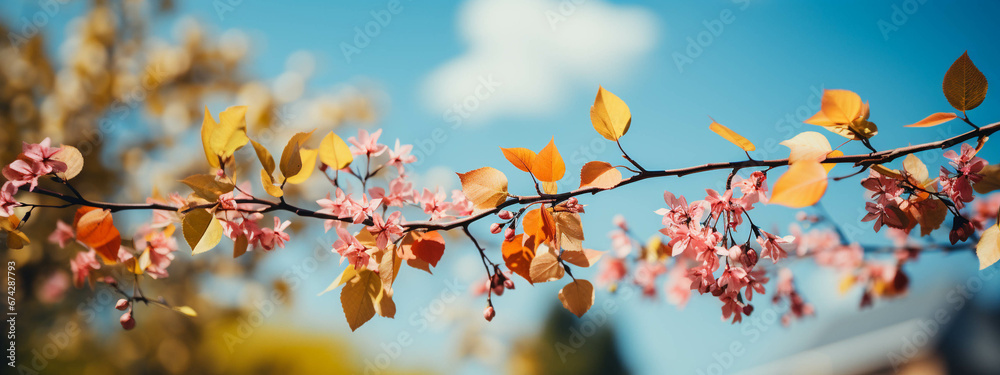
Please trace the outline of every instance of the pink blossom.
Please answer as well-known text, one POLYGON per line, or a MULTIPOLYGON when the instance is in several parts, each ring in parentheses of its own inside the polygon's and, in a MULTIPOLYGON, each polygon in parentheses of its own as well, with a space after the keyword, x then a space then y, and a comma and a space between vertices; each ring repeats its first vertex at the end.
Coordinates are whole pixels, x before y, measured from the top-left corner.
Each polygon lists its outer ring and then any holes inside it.
POLYGON ((451 209, 456 216, 468 216, 473 214, 474 210, 474 205, 466 196, 462 190, 458 189, 452 191, 452 198, 451 209))
POLYGON ((756 240, 762 246, 761 257, 771 258, 774 263, 783 258, 787 257, 787 252, 779 245, 792 243, 795 237, 791 236, 779 237, 773 234, 760 230, 756 240))
POLYGON ((597 283, 601 285, 607 285, 619 282, 624 278, 627 273, 625 261, 620 258, 612 257, 599 263, 600 267, 597 278, 597 283))
POLYGON ((18 190, 18 187, 11 181, 6 181, 0 189, 0 217, 8 217, 14 214, 14 208, 21 205, 14 197, 18 190))
POLYGON ((369 250, 344 228, 336 228, 339 238, 333 245, 333 250, 341 255, 341 264, 345 259, 357 270, 368 269, 374 271, 378 269, 378 265, 369 251, 373 252, 378 249, 373 249, 369 250))
POLYGON ((727 190, 724 194, 720 194, 714 190, 710 189, 706 189, 707 197, 705 200, 710 207, 711 216, 716 219, 725 212, 727 215, 729 228, 736 229, 742 222, 742 216, 745 210, 740 202, 734 201, 732 197, 732 190, 727 190))
MULTIPOLYGON (((149 225, 153 228, 163 228, 175 223, 180 223, 180 218, 176 210, 153 210, 153 216, 152 223, 149 225)), ((183 207, 186 203, 186 200, 177 193, 171 193, 168 196, 166 201, 150 197, 146 199, 146 203, 150 204, 155 203, 162 204, 177 208, 183 207)))
POLYGON ((48 238, 48 242, 58 244, 60 248, 65 248, 67 242, 70 240, 75 238, 75 232, 72 226, 69 225, 61 220, 57 220, 56 227, 52 234, 48 238))
POLYGON ((14 185, 18 187, 27 185, 32 192, 37 186, 38 182, 38 178, 46 174, 44 170, 44 164, 36 162, 30 162, 19 158, 10 164, 2 170, 2 174, 14 185))
POLYGON ((352 205, 353 221, 354 224, 358 224, 373 216, 376 209, 378 209, 382 202, 382 199, 373 199, 369 200, 367 195, 362 195, 362 199, 361 203, 349 198, 348 199, 352 205))
POLYGON ((642 289, 644 296, 651 297, 656 296, 656 285, 655 283, 658 276, 666 272, 666 268, 662 263, 656 262, 650 262, 642 261, 638 266, 634 274, 634 283, 642 289))
POLYGON ((41 165, 39 168, 43 175, 51 173, 59 173, 67 171, 67 166, 64 162, 54 159, 54 156, 60 152, 62 148, 54 148, 50 147, 51 142, 50 138, 45 138, 40 144, 30 144, 23 141, 22 150, 22 154, 28 159, 36 163, 41 165))
POLYGON ((382 216, 378 214, 373 215, 373 225, 366 227, 371 234, 376 236, 376 246, 380 249, 385 249, 389 242, 393 241, 399 237, 402 233, 403 228, 400 225, 402 211, 395 211, 383 220, 382 216))
POLYGON ((155 279, 164 278, 169 276, 167 269, 175 257, 173 253, 178 250, 177 239, 171 236, 166 236, 164 232, 145 227, 140 229, 136 234, 134 238, 134 244, 137 250, 149 252, 150 264, 146 269, 147 274, 155 279))
POLYGON ((99 269, 102 265, 97 259, 96 251, 92 249, 85 252, 78 252, 75 257, 70 262, 71 269, 73 274, 74 286, 80 288, 83 286, 84 282, 88 281, 91 271, 99 269))
POLYGON ((270 251, 276 247, 285 248, 285 242, 290 240, 290 236, 283 231, 292 223, 289 221, 282 222, 278 217, 274 217, 274 228, 262 228, 260 232, 258 244, 261 247, 266 251, 270 251))
POLYGON ((964 207, 964 203, 971 202, 974 198, 972 186, 975 183, 982 180, 982 176, 978 174, 986 165, 986 160, 975 156, 977 151, 970 144, 963 144, 961 148, 961 154, 956 153, 953 149, 945 152, 944 156, 952 161, 949 164, 955 168, 956 172, 954 176, 944 167, 941 167, 939 183, 941 184, 942 190, 954 202, 956 207, 960 209, 964 207))
POLYGON ((412 182, 407 181, 402 175, 398 178, 394 179, 389 182, 389 192, 387 195, 385 189, 380 187, 376 187, 369 189, 369 195, 373 198, 380 198, 386 206, 402 207, 414 200, 414 193, 412 182))
POLYGON ((401 174, 404 170, 404 164, 412 163, 416 161, 416 157, 410 154, 412 150, 413 146, 408 144, 406 145, 401 145, 399 139, 396 139, 395 145, 393 150, 389 150, 389 159, 386 165, 391 165, 396 167, 401 174))
POLYGON ((682 309, 689 300, 691 295, 691 285, 692 281, 688 276, 688 272, 684 267, 674 266, 668 273, 665 287, 668 302, 677 306, 682 309))
POLYGON ((430 220, 434 220, 449 217, 447 211, 452 208, 452 204, 446 201, 446 197, 444 191, 439 187, 436 192, 432 192, 428 189, 425 188, 422 195, 416 200, 422 204, 424 212, 430 215, 430 220))
POLYGON ((359 129, 357 138, 353 137, 349 137, 348 140, 352 145, 350 148, 353 155, 359 155, 378 156, 387 150, 389 146, 378 144, 377 142, 382 130, 380 129, 370 134, 364 129, 359 129))
POLYGON ((752 205, 758 202, 766 203, 768 188, 766 182, 766 174, 761 171, 754 171, 748 178, 744 179, 740 175, 734 176, 732 187, 741 189, 742 196, 740 199, 742 204, 747 210, 752 209, 752 205))
POLYGON ((69 277, 66 272, 62 270, 59 270, 47 276, 35 293, 39 301, 46 304, 51 304, 61 301, 64 297, 69 285, 69 277))
MULTIPOLYGON (((354 216, 354 205, 339 187, 337 188, 335 193, 337 198, 331 200, 329 193, 326 198, 315 201, 322 208, 316 212, 339 217, 350 217, 354 216)), ((324 221, 325 232, 336 226, 338 227, 342 225, 342 221, 329 219, 324 221)))

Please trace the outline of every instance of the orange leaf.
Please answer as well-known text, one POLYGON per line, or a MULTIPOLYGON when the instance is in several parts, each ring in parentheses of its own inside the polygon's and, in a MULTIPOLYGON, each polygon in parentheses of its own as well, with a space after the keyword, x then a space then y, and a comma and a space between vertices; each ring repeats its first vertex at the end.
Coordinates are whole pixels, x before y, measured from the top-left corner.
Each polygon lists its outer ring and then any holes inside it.
POLYGON ((595 296, 593 286, 589 281, 582 279, 576 279, 560 290, 558 296, 564 307, 578 317, 582 317, 593 305, 595 296))
MULTIPOLYGON (((839 150, 833 150, 825 157, 827 158, 831 158, 844 156, 843 152, 839 150)), ((823 163, 822 165, 827 173, 828 173, 838 164, 834 163, 823 163)))
POLYGON ((532 261, 529 272, 533 283, 537 283, 553 281, 561 279, 565 274, 565 270, 558 258, 550 249, 546 248, 544 252, 542 250, 545 245, 540 245, 535 257, 532 261))
POLYGON ((535 241, 534 237, 528 237, 525 239, 523 234, 518 234, 510 241, 503 242, 502 247, 502 252, 505 263, 510 270, 531 282, 530 273, 530 266, 534 257, 535 241))
POLYGON ((821 101, 821 110, 814 116, 804 121, 806 123, 822 126, 830 126, 848 124, 855 120, 862 113, 863 105, 860 95, 848 90, 832 89, 824 91, 821 101))
POLYGON ((507 190, 507 179, 505 175, 497 169, 490 167, 484 167, 465 173, 458 173, 462 186, 463 191, 469 200, 474 203, 475 207, 481 209, 489 209, 503 203, 508 195, 507 190))
POLYGON ((537 243, 545 243, 551 240, 555 237, 555 221, 548 209, 543 208, 539 208, 526 212, 522 219, 522 225, 526 235, 535 237, 537 243))
POLYGON ((787 172, 778 179, 773 188, 773 193, 768 203, 779 204, 794 208, 800 208, 810 206, 818 202, 825 192, 827 185, 827 172, 819 162, 815 161, 805 160, 792 164, 787 172))
POLYGON ((531 169, 533 165, 536 155, 535 151, 525 148, 505 148, 501 147, 502 152, 507 160, 517 168, 525 172, 531 173, 531 169))
POLYGON ((988 83, 986 78, 983 74, 973 63, 969 57, 966 51, 951 66, 944 76, 943 89, 946 98, 952 106, 956 109, 964 112, 978 107, 983 101, 987 92, 988 87, 988 83))
POLYGON ((554 137, 537 155, 533 163, 531 170, 537 179, 544 182, 552 182, 560 180, 565 175, 565 164, 558 150, 554 144, 554 137))
POLYGON ((428 232, 416 237, 411 247, 411 251, 417 258, 426 262, 436 267, 443 254, 445 247, 445 243, 443 237, 435 231, 428 232))
POLYGON ((603 189, 609 189, 617 185, 622 179, 621 173, 614 167, 608 163, 600 161, 592 161, 585 164, 581 170, 581 183, 580 188, 591 186, 603 189))
POLYGON ((711 130, 730 142, 736 145, 747 152, 756 150, 753 143, 744 137, 727 127, 716 122, 713 118, 709 117, 713 121, 710 125, 710 130, 711 130))
POLYGON ((954 119, 958 117, 957 114, 948 112, 938 112, 940 113, 935 113, 915 123, 908 125, 903 126, 905 127, 928 127, 935 126, 954 119))
POLYGON ((112 216, 110 211, 91 207, 81 207, 77 212, 74 221, 74 227, 76 228, 77 238, 80 242, 96 250, 107 262, 112 263, 116 262, 121 242, 120 233, 114 225, 112 216))
POLYGON ((589 249, 585 249, 578 251, 574 251, 568 250, 563 252, 560 256, 565 262, 581 267, 589 267, 594 265, 603 256, 605 252, 589 249))

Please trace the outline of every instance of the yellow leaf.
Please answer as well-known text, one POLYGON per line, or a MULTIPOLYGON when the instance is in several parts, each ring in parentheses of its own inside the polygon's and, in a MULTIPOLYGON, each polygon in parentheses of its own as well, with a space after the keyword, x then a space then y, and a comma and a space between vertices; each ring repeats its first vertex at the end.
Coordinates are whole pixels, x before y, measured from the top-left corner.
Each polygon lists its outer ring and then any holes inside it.
POLYGON ((844 294, 848 292, 853 285, 854 285, 856 281, 856 277, 853 275, 845 275, 841 280, 838 287, 840 294, 844 294))
POLYGON ((530 274, 532 283, 537 283, 553 281, 561 279, 565 273, 564 269, 558 258, 546 245, 543 244, 538 246, 537 252, 530 265, 530 274))
POLYGON ((286 182, 293 184, 299 184, 305 182, 311 175, 315 169, 316 160, 318 152, 317 150, 301 149, 299 153, 300 154, 302 166, 299 172, 293 176, 287 177, 286 182))
POLYGON ((463 191, 467 198, 479 209, 489 209, 503 203, 508 195, 507 190, 507 178, 502 172, 491 167, 484 167, 463 174, 458 173, 462 186, 463 191))
POLYGON ((264 188, 266 192, 270 195, 274 197, 279 198, 283 196, 283 192, 281 187, 274 185, 274 182, 271 176, 266 170, 262 169, 261 172, 261 181, 264 188))
POLYGON ((972 186, 976 192, 981 194, 985 194, 996 190, 1000 190, 1000 165, 987 165, 980 171, 979 175, 983 178, 972 186))
POLYGON ((902 174, 898 171, 885 167, 879 164, 871 165, 871 169, 877 172, 882 175, 890 178, 902 180, 902 174))
POLYGON ((584 239, 581 216, 577 213, 567 212, 556 212, 553 216, 560 243, 561 248, 567 250, 583 250, 582 243, 584 239))
POLYGON ((391 295, 384 290, 386 289, 381 289, 379 294, 375 299, 375 307, 377 312, 380 316, 390 318, 394 318, 396 311, 396 307, 391 295))
POLYGON ((354 266, 349 264, 333 282, 324 290, 317 295, 322 295, 328 292, 333 290, 342 285, 345 284, 355 278, 358 274, 354 266))
POLYGON ((626 103, 617 96, 600 86, 594 104, 591 108, 590 112, 592 123, 596 131, 605 138, 612 141, 616 141, 621 137, 626 134, 630 127, 631 117, 630 111, 626 103))
POLYGON ((286 178, 297 175, 302 170, 303 164, 303 159, 301 156, 301 151, 305 142, 311 135, 313 131, 308 132, 302 132, 294 134, 285 147, 282 154, 279 165, 282 175, 286 178))
POLYGON ((820 111, 812 117, 803 122, 820 126, 830 131, 850 139, 857 140, 870 138, 877 134, 877 127, 874 123, 867 121, 869 116, 869 108, 856 93, 846 90, 824 90, 820 111))
POLYGON ((22 249, 26 244, 30 244, 29 238, 21 231, 17 229, 20 224, 20 219, 15 215, 11 215, 6 218, 0 218, 0 228, 7 232, 7 244, 9 249, 22 249))
POLYGON ((957 114, 948 112, 939 112, 928 116, 925 118, 917 122, 912 124, 906 125, 903 127, 930 127, 938 125, 949 121, 954 119, 958 117, 957 114))
POLYGON ((558 184, 555 182, 544 182, 540 185, 542 185, 542 190, 545 194, 549 194, 553 195, 558 193, 558 184))
POLYGON ((727 127, 716 122, 713 118, 709 117, 712 121, 710 125, 710 130, 711 130, 735 145, 748 152, 756 150, 754 144, 744 137, 727 127))
POLYGON ((967 51, 953 63, 944 76, 943 89, 946 98, 952 106, 956 109, 964 112, 975 108, 983 102, 988 89, 988 83, 986 78, 983 74, 973 63, 969 57, 967 51))
POLYGON ((212 249, 220 242, 223 235, 223 229, 220 222, 211 213, 204 209, 196 209, 185 214, 182 220, 182 229, 185 239, 193 250, 193 254, 198 254, 212 249))
POLYGON ((779 143, 790 149, 789 162, 794 163, 805 160, 823 161, 832 150, 831 146, 826 137, 817 132, 812 131, 808 131, 799 134, 792 138, 779 143))
POLYGON ((373 317, 376 313, 376 299, 381 290, 380 279, 376 273, 366 269, 361 271, 357 277, 353 279, 344 286, 341 293, 341 300, 343 309, 350 328, 354 331, 373 317))
POLYGON ((903 170, 918 183, 928 179, 929 173, 926 166, 919 158, 912 154, 908 154, 903 161, 903 170))
POLYGON ((1000 257, 1000 228, 999 223, 993 225, 983 232, 979 242, 976 248, 976 252, 980 262, 980 270, 984 269, 994 264, 1000 257))
POLYGON ((198 196, 212 202, 217 201, 219 196, 233 191, 234 185, 227 182, 223 182, 216 180, 215 175, 207 174, 195 174, 180 181, 189 186, 194 192, 198 196))
POLYGON ((592 161, 585 164, 581 170, 581 181, 580 188, 591 186, 603 189, 608 189, 612 188, 622 181, 622 176, 620 172, 611 164, 601 161, 592 161))
POLYGON ((221 168, 220 160, 224 161, 230 159, 237 150, 245 145, 249 140, 246 134, 246 128, 245 115, 247 110, 247 106, 233 106, 220 113, 220 120, 217 124, 206 106, 201 132, 203 146, 209 163, 212 167, 221 168))
POLYGON ((172 307, 173 310, 183 314, 191 317, 195 317, 198 315, 196 311, 192 308, 188 306, 181 306, 177 307, 172 307))
POLYGON ((67 145, 62 145, 60 151, 53 156, 53 159, 64 162, 67 166, 67 171, 63 172, 57 173, 58 177, 64 180, 70 180, 80 173, 84 164, 84 160, 80 151, 75 147, 67 145))
POLYGON ((535 151, 525 148, 505 148, 501 147, 500 149, 507 160, 517 168, 525 172, 531 173, 531 169, 533 165, 536 155, 535 151))
MULTIPOLYGON (((838 150, 835 150, 831 152, 825 157, 828 158, 839 157, 844 155, 842 151, 838 150)), ((823 163, 822 165, 826 172, 827 173, 828 173, 838 164, 834 163, 823 163)))
POLYGON ((576 279, 561 289, 558 295, 560 300, 565 308, 576 316, 581 317, 591 308, 594 303, 595 294, 593 286, 589 281, 582 279, 576 279))
POLYGON ((270 175, 272 175, 274 171, 276 166, 272 156, 268 150, 263 146, 255 141, 251 139, 250 141, 254 148, 260 162, 266 172, 270 175))
POLYGON ((589 249, 584 249, 579 251, 571 250, 567 250, 562 253, 560 257, 566 262, 581 267, 589 267, 595 265, 600 258, 605 254, 605 252, 589 249))
POLYGON ((565 164, 558 150, 554 144, 554 138, 552 138, 548 144, 537 154, 532 165, 531 171, 538 180, 545 182, 554 182, 559 180, 565 175, 565 164))
POLYGON ((773 193, 768 203, 779 204, 794 208, 803 208, 817 203, 823 195, 827 187, 827 172, 819 162, 805 160, 791 165, 786 173, 780 177, 773 187, 773 193))
POLYGON ((330 132, 325 136, 320 145, 319 152, 320 161, 331 168, 338 170, 345 168, 353 161, 353 156, 348 145, 337 134, 330 132))
POLYGON ((384 293, 391 297, 393 294, 392 286, 397 276, 402 263, 403 258, 396 256, 395 245, 390 244, 386 250, 382 253, 382 258, 379 262, 379 273, 382 283, 383 293, 384 293))

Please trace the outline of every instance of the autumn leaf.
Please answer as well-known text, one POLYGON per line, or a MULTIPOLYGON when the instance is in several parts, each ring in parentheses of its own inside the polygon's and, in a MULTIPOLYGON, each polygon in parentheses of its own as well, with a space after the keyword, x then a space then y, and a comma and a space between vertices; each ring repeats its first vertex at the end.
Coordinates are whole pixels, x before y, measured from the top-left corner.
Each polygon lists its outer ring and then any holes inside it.
POLYGON ((903 127, 930 127, 938 125, 952 120, 958 117, 957 114, 948 112, 938 112, 940 113, 935 113, 917 122, 912 124, 906 125, 903 127))
POLYGON ((913 154, 908 154, 903 161, 903 169, 909 177, 913 178, 917 183, 927 180, 930 175, 926 166, 918 157, 913 154))
POLYGON ((246 253, 249 245, 248 238, 244 235, 239 235, 234 242, 234 248, 233 257, 234 259, 239 257, 246 253))
POLYGON ((338 170, 345 168, 353 161, 353 156, 348 145, 336 134, 330 131, 321 142, 319 150, 319 157, 321 162, 331 168, 338 170))
POLYGON ((188 306, 173 306, 175 307, 171 307, 171 309, 182 314, 192 317, 197 317, 198 315, 196 311, 192 308, 188 306))
POLYGON ((488 209, 493 208, 503 203, 506 199, 508 195, 507 190, 507 178, 503 173, 496 169, 491 167, 484 167, 465 173, 458 173, 462 186, 463 192, 470 201, 479 209, 488 209))
POLYGON ((553 217, 558 235, 561 248, 567 250, 583 250, 582 243, 584 239, 581 216, 577 213, 569 212, 558 212, 553 214, 553 217))
POLYGON ((229 160, 237 150, 243 147, 249 140, 246 134, 246 126, 245 115, 247 111, 247 106, 233 106, 220 113, 220 120, 217 124, 206 106, 201 132, 203 147, 208 161, 211 166, 217 168, 221 167, 220 161, 229 160))
POLYGON ((435 267, 441 258, 445 248, 445 243, 443 237, 435 231, 431 231, 416 236, 411 246, 411 250, 413 255, 435 267))
POLYGON ((21 220, 15 215, 11 215, 5 218, 0 217, 0 229, 8 233, 7 236, 7 245, 9 249, 22 249, 26 244, 30 244, 30 241, 26 234, 19 230, 18 230, 21 220))
POLYGON ((974 183, 973 187, 976 192, 980 194, 986 194, 996 190, 1000 190, 1000 165, 986 165, 978 174, 983 178, 979 181, 974 183))
POLYGON ((712 121, 709 128, 714 132, 735 145, 747 152, 754 151, 755 149, 755 145, 747 139, 729 128, 716 122, 713 118, 709 117, 712 121))
POLYGON ((114 225, 113 218, 110 211, 92 207, 81 207, 76 213, 74 220, 74 227, 76 231, 77 240, 89 247, 95 249, 96 252, 102 256, 107 263, 116 263, 121 243, 121 238, 118 230, 114 225))
POLYGON ((263 146, 257 142, 251 139, 250 141, 255 150, 257 157, 265 171, 270 175, 274 173, 276 166, 273 158, 269 151, 263 146))
POLYGON ((969 57, 967 51, 953 63, 944 76, 943 86, 943 90, 947 100, 957 110, 964 112, 976 108, 984 101, 988 88, 988 83, 986 78, 983 74, 973 63, 969 57))
POLYGON ((589 267, 595 265, 598 261, 606 252, 589 249, 577 250, 579 251, 571 250, 562 251, 560 258, 566 262, 581 267, 589 267))
POLYGON ((983 232, 979 242, 976 247, 976 253, 980 262, 980 270, 984 269, 996 263, 999 258, 1000 260, 1000 221, 983 232))
POLYGON ((227 182, 218 181, 213 174, 195 174, 180 181, 189 186, 194 192, 198 196, 212 202, 217 201, 220 195, 234 191, 234 185, 227 182))
POLYGON ((337 288, 338 287, 347 283, 353 279, 359 274, 353 266, 349 264, 333 282, 324 290, 317 295, 322 295, 337 288))
POLYGON ((392 295, 386 292, 385 289, 382 289, 375 299, 375 305, 376 311, 380 316, 390 318, 394 318, 396 311, 396 307, 394 302, 392 299, 392 295))
POLYGON ((827 172, 819 162, 815 161, 804 160, 792 164, 786 173, 779 178, 773 187, 773 193, 768 203, 779 204, 794 208, 803 208, 817 203, 824 193, 827 187, 827 172))
POLYGON ((535 240, 533 237, 526 237, 522 234, 518 234, 510 241, 504 241, 501 248, 505 263, 509 269, 531 283, 530 270, 531 263, 534 258, 535 240))
POLYGON ((531 173, 531 169, 533 165, 536 155, 535 151, 525 148, 505 148, 501 147, 500 149, 507 160, 517 168, 525 172, 531 173))
POLYGON ((380 279, 376 273, 366 269, 359 272, 359 275, 346 284, 341 292, 341 300, 344 313, 350 328, 354 331, 370 319, 376 315, 376 299, 381 291, 380 279))
POLYGON ((612 188, 622 181, 622 176, 620 172, 612 164, 601 161, 592 161, 585 164, 581 170, 581 181, 580 188, 589 187, 596 187, 602 189, 608 189, 612 188))
POLYGON ((303 148, 299 152, 301 160, 302 166, 300 170, 297 174, 286 178, 286 183, 297 184, 305 182, 311 175, 316 168, 315 167, 318 150, 307 149, 303 148))
MULTIPOLYGON (((839 150, 833 150, 829 154, 828 153, 824 159, 833 158, 844 156, 843 152, 839 150)), ((822 163, 822 165, 827 173, 828 173, 838 164, 830 162, 832 163, 822 163)))
POLYGON ((576 279, 561 289, 558 296, 564 307, 569 311, 578 317, 582 317, 593 305, 595 296, 593 285, 589 281, 582 279, 576 279))
POLYGON ((53 160, 62 161, 67 165, 67 171, 55 174, 61 179, 67 181, 77 176, 82 170, 84 163, 83 157, 80 151, 75 147, 68 145, 62 145, 60 151, 53 156, 53 160))
POLYGON ((536 256, 532 259, 529 271, 532 283, 537 283, 553 281, 561 279, 565 275, 565 270, 556 255, 545 245, 543 244, 538 246, 536 256))
POLYGON ((556 182, 544 182, 540 185, 542 186, 542 191, 543 193, 553 195, 558 193, 558 183, 556 182))
POLYGON ((822 97, 820 111, 810 118, 803 122, 820 126, 830 131, 847 138, 855 140, 868 139, 877 134, 877 128, 874 123, 869 122, 869 107, 867 103, 862 102, 861 98, 856 93, 846 90, 825 90, 822 97))
POLYGON ((592 123, 596 131, 605 138, 612 141, 616 141, 621 137, 626 134, 629 129, 631 121, 631 113, 626 103, 617 96, 600 86, 594 103, 590 111, 592 123))
POLYGON ((204 209, 195 209, 185 214, 182 220, 182 231, 186 241, 192 249, 194 254, 202 253, 212 249, 220 242, 223 235, 223 228, 218 220, 208 211, 204 209))
POLYGON ((279 198, 283 196, 283 191, 281 187, 275 185, 271 174, 267 173, 266 169, 261 169, 261 182, 263 187, 268 194, 274 197, 279 198))
POLYGON ((545 182, 552 182, 560 180, 565 175, 565 164, 558 150, 554 144, 554 138, 552 138, 548 144, 538 153, 533 162, 531 171, 538 180, 545 182))
POLYGON ((790 148, 789 163, 794 163, 805 160, 823 161, 832 150, 831 146, 826 137, 819 133, 812 131, 807 131, 797 135, 790 139, 778 143, 790 148))
POLYGON ((303 159, 301 154, 305 143, 314 131, 308 132, 301 132, 292 136, 286 145, 283 151, 280 159, 279 168, 283 175, 286 179, 297 175, 303 168, 303 159))
POLYGON ((525 234, 535 238, 537 244, 546 243, 554 239, 556 231, 555 222, 551 212, 546 208, 537 208, 526 212, 521 219, 525 234))
POLYGON ((379 261, 379 273, 382 283, 383 292, 387 294, 391 297, 393 293, 392 287, 397 276, 402 263, 403 258, 396 256, 396 252, 392 245, 381 254, 381 258, 379 261))

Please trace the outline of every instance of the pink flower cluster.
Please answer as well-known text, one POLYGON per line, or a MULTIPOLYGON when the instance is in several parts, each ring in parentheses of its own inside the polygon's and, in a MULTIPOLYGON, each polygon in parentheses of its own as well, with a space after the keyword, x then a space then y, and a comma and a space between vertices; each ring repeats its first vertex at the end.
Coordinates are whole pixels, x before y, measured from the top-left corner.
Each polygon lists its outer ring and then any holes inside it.
POLYGON ((237 241, 240 237, 244 237, 251 248, 260 248, 266 251, 270 251, 277 247, 284 248, 286 242, 290 240, 290 235, 284 231, 290 226, 291 222, 287 221, 282 222, 278 217, 273 217, 274 223, 273 227, 261 227, 258 223, 265 216, 258 212, 261 208, 260 205, 249 203, 237 203, 237 200, 252 198, 241 191, 249 191, 249 185, 245 185, 236 191, 224 194, 219 197, 220 209, 216 212, 216 216, 221 222, 224 234, 233 241, 237 241))
POLYGON ((7 217, 13 214, 13 207, 20 205, 13 197, 19 188, 23 186, 29 186, 28 190, 32 191, 37 187, 39 178, 46 175, 65 172, 68 167, 65 162, 54 159, 62 148, 52 148, 50 138, 45 138, 41 143, 35 144, 23 143, 21 152, 15 161, 3 168, 2 173, 7 180, 0 190, 0 216, 7 217))
POLYGON ((783 300, 787 300, 789 304, 789 311, 782 316, 781 321, 783 325, 787 326, 794 320, 800 319, 807 316, 811 316, 815 313, 812 305, 805 302, 794 286, 794 278, 792 272, 786 268, 782 268, 778 273, 778 280, 776 289, 772 301, 776 304, 783 300))
POLYGON ((950 164, 956 171, 953 173, 943 166, 941 168, 939 181, 942 191, 954 202, 955 206, 959 209, 963 208, 965 204, 972 201, 974 197, 972 185, 983 178, 978 174, 987 165, 987 161, 981 158, 976 156, 977 150, 968 144, 962 144, 961 149, 961 155, 952 150, 948 150, 943 154, 946 158, 951 160, 950 164))

